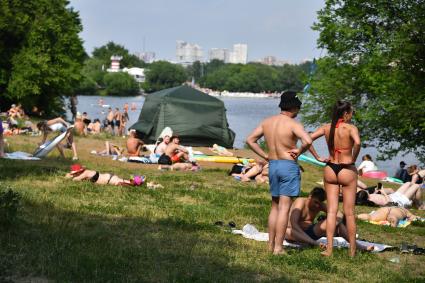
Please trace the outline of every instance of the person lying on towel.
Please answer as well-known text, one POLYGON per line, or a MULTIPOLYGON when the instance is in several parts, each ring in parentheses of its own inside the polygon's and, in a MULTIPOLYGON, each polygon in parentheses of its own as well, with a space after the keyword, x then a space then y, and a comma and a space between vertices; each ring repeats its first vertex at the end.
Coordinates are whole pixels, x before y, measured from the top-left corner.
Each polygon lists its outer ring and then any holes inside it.
MULTIPOLYGON (((307 198, 303 197, 297 198, 292 204, 290 212, 290 218, 288 223, 288 227, 286 231, 286 240, 303 243, 310 245, 323 247, 316 240, 326 236, 326 219, 320 220, 314 223, 314 220, 319 213, 322 212, 326 213, 327 209, 325 202, 326 198, 326 194, 323 188, 315 187, 310 193, 307 198)), ((343 215, 339 210, 337 213, 337 219, 335 235, 347 239, 348 234, 346 226, 342 223, 343 215)), ((358 246, 359 249, 368 250, 374 249, 372 247, 368 247, 358 246)))
POLYGON ((393 206, 406 207, 415 206, 421 210, 425 210, 425 205, 422 200, 422 192, 420 187, 418 184, 414 184, 407 182, 401 186, 393 193, 387 194, 386 190, 377 190, 371 194, 367 190, 361 191, 356 194, 356 205, 366 205, 389 206, 393 206))
POLYGON ((409 221, 413 221, 419 218, 418 216, 412 214, 408 209, 401 207, 394 206, 392 207, 382 207, 370 214, 369 213, 357 214, 357 218, 364 221, 372 221, 377 222, 384 221, 388 221, 392 227, 397 227, 400 220, 406 219, 409 221))

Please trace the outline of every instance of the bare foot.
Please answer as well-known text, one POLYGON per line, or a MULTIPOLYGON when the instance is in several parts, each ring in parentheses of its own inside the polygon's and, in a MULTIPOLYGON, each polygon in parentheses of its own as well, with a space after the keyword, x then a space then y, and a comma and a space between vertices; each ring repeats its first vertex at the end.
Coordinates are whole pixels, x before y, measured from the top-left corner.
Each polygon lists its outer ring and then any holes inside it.
POLYGON ((276 249, 273 251, 273 255, 287 255, 287 252, 283 249, 276 249))
POLYGON ((321 252, 321 255, 327 257, 333 256, 332 255, 332 251, 330 251, 326 250, 326 251, 321 252))
POLYGON ((356 249, 350 249, 349 251, 349 255, 350 257, 354 257, 356 253, 356 249))
POLYGON ((327 245, 323 243, 319 243, 319 248, 322 250, 326 250, 327 246, 327 245))
POLYGON ((272 253, 274 250, 274 242, 268 242, 268 251, 272 253))

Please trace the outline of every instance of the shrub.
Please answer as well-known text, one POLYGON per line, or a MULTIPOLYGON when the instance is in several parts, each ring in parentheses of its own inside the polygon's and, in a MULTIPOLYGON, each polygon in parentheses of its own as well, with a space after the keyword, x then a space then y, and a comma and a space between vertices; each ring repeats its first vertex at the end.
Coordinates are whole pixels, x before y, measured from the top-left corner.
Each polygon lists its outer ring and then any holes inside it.
POLYGON ((1 191, 0 189, 0 224, 6 226, 11 224, 15 221, 20 203, 21 197, 19 193, 14 192, 11 188, 7 188, 6 190, 2 189, 1 191))

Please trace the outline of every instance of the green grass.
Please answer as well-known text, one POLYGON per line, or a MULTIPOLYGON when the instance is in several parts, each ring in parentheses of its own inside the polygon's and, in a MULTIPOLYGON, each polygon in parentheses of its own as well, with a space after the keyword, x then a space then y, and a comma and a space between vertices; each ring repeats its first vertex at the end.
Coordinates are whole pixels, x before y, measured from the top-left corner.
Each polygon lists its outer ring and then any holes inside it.
MULTIPOLYGON (((88 167, 104 172, 112 172, 123 177, 138 173, 146 174, 149 180, 161 183, 165 189, 150 190, 143 188, 100 186, 88 182, 76 183, 63 178, 69 167, 71 161, 60 159, 55 150, 49 158, 39 162, 0 160, 0 187, 10 187, 22 196, 22 201, 16 222, 9 228, 2 227, 0 234, 0 281, 49 280, 63 282, 173 282, 228 282, 277 281, 281 282, 316 281, 337 282, 341 281, 368 282, 423 282, 425 278, 425 256, 402 255, 393 250, 378 254, 360 253, 353 259, 348 258, 346 250, 336 250, 333 258, 322 258, 318 249, 289 250, 290 256, 272 257, 266 250, 266 243, 252 241, 230 234, 227 228, 213 225, 216 221, 235 221, 240 229, 245 223, 250 223, 265 232, 270 204, 268 187, 240 183, 227 176, 227 168, 205 168, 198 173, 160 172, 154 166, 126 163, 89 155, 89 150, 102 148, 103 140, 78 138, 81 163, 88 167), (389 259, 399 257, 401 263, 391 263, 389 259)), ((402 229, 379 226, 358 222, 358 233, 361 238, 398 246, 403 242, 425 246, 425 229, 423 225, 412 226, 402 229)), ((321 170, 303 163, 306 171, 303 175, 302 187, 305 195, 321 178, 321 170)), ((31 152, 40 137, 8 137, 12 149, 31 152)), ((357 207, 358 212, 372 211, 367 207, 357 207)), ((116 138, 114 142, 123 143, 122 139, 116 138)), ((423 212, 413 211, 424 216, 423 212)))

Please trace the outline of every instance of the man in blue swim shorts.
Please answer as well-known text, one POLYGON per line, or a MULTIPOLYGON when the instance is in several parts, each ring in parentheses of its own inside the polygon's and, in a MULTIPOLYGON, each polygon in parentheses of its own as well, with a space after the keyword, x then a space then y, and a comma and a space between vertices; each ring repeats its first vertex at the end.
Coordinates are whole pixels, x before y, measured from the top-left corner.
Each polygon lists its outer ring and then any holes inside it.
POLYGON ((260 124, 247 138, 247 143, 253 151, 263 158, 269 161, 269 168, 270 190, 272 198, 272 205, 268 220, 269 243, 268 241, 269 250, 275 255, 284 254, 283 243, 288 223, 289 213, 292 201, 292 197, 297 197, 300 192, 300 170, 296 161, 299 155, 307 150, 311 145, 312 141, 309 135, 304 129, 303 125, 294 119, 297 115, 301 106, 301 102, 297 97, 295 92, 287 91, 282 94, 280 104, 281 112, 277 115, 272 116, 265 119, 260 124), (267 153, 262 150, 257 141, 264 136, 269 152, 267 153), (301 140, 301 145, 298 149, 297 142, 301 140))

